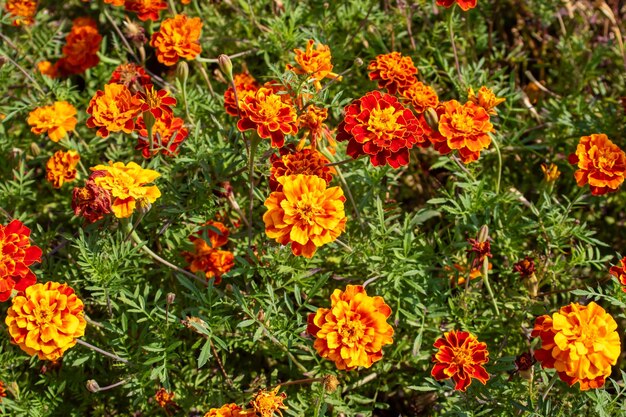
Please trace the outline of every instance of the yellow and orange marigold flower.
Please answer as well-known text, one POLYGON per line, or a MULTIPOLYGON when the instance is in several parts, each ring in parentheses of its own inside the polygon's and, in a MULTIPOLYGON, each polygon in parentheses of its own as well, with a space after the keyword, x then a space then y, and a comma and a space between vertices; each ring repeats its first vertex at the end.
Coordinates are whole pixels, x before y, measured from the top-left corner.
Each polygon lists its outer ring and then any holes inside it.
POLYGON ((554 182, 558 179, 561 174, 559 170, 557 165, 550 163, 549 165, 543 164, 541 164, 541 169, 544 175, 544 180, 549 183, 554 182))
MULTIPOLYGON (((234 74, 233 81, 236 88, 237 98, 240 102, 245 99, 246 96, 254 94, 258 89, 260 87, 257 81, 248 72, 238 74, 234 74)), ((235 91, 231 85, 224 93, 224 103, 225 111, 230 115, 236 117, 239 115, 238 108, 235 98, 235 91)))
POLYGON ((4 7, 7 12, 11 15, 15 17, 12 23, 14 26, 27 25, 32 25, 34 22, 34 17, 37 11, 37 0, 6 0, 4 7))
POLYGON ((245 96, 243 100, 239 100, 242 114, 237 126, 240 131, 244 131, 254 129, 261 138, 270 138, 272 147, 281 148, 284 144, 285 135, 289 134, 294 135, 297 133, 297 117, 296 112, 293 106, 284 102, 280 95, 273 93, 269 88, 261 87, 253 94, 245 96))
POLYGON ((0 225, 0 302, 6 301, 11 295, 13 290, 22 291, 36 282, 36 278, 29 266, 36 262, 41 262, 42 250, 36 246, 31 246, 30 239, 30 229, 18 220, 12 220, 7 226, 0 225))
POLYGON ((621 352, 621 343, 617 330, 617 324, 611 315, 593 301, 586 306, 575 303, 563 307, 557 312, 552 315, 544 315, 537 318, 531 337, 541 337, 541 348, 535 350, 534 355, 544 368, 555 368, 561 380, 572 386, 579 381, 581 390, 586 390, 603 386, 607 377, 611 375, 611 366, 616 364, 621 352))
POLYGON ((416 144, 420 146, 429 146, 423 135, 423 130, 420 123, 411 110, 405 107, 393 96, 373 90, 346 107, 344 119, 338 126, 337 141, 348 141, 346 153, 355 159, 363 155, 368 155, 373 166, 379 166, 387 164, 394 168, 409 164, 409 150, 416 144))
POLYGON ((203 229, 195 236, 190 236, 190 241, 194 242, 194 253, 184 252, 183 255, 189 264, 189 268, 191 272, 195 272, 200 271, 204 272, 207 279, 215 278, 214 285, 219 285, 224 274, 231 270, 234 265, 234 253, 227 251, 218 249, 228 243, 229 231, 222 222, 210 221, 202 226, 208 226, 203 229))
POLYGON ((437 0, 436 4, 448 8, 454 5, 455 3, 459 5, 459 6, 463 11, 467 11, 476 7, 477 3, 477 0, 437 0))
POLYGON ((102 37, 98 32, 96 21, 90 18, 84 17, 75 19, 70 32, 66 38, 66 43, 62 50, 63 56, 56 64, 61 74, 65 76, 75 74, 79 74, 95 66, 99 63, 99 58, 97 54, 99 50, 102 37))
MULTIPOLYGON (((144 21, 148 20, 157 21, 159 20, 159 14, 161 10, 167 9, 167 2, 163 0, 125 0, 124 2, 125 10, 136 13, 139 20, 144 21)), ((119 2, 118 0, 114 1, 119 2)))
POLYGON ((30 112, 27 122, 31 127, 31 131, 36 134, 40 134, 47 133, 49 138, 55 142, 60 141, 70 131, 74 130, 77 123, 76 115, 77 111, 71 104, 65 101, 58 101, 51 105, 40 107, 30 112))
POLYGON ((283 392, 278 394, 280 387, 279 385, 272 390, 260 390, 255 397, 250 403, 251 406, 258 417, 274 417, 276 413, 282 417, 282 410, 289 408, 283 403, 287 396, 287 394, 283 392))
POLYGON ((257 414, 252 410, 247 410, 243 409, 234 403, 229 403, 231 404, 226 404, 219 408, 212 408, 206 413, 205 413, 204 417, 253 417, 257 414))
POLYGON ((301 174, 306 175, 314 175, 321 178, 329 185, 336 171, 332 166, 327 166, 330 162, 325 156, 315 149, 310 149, 306 148, 299 151, 294 150, 293 147, 282 147, 279 154, 272 154, 270 161, 272 165, 270 172, 269 184, 272 191, 278 191, 282 190, 282 185, 276 180, 281 177, 285 176, 301 174))
POLYGON ((135 124, 134 118, 141 112, 142 104, 136 94, 132 94, 128 87, 122 84, 106 84, 103 91, 99 90, 91 100, 88 107, 87 112, 90 116, 86 123, 89 128, 98 127, 97 135, 106 138, 110 132, 117 132, 122 131, 126 133, 130 133, 134 130, 135 124))
POLYGON ((476 104, 484 109, 491 115, 497 115, 496 107, 507 99, 503 98, 497 97, 491 89, 483 85, 478 91, 477 95, 471 87, 468 90, 468 101, 472 102, 476 104))
POLYGON ((193 59, 200 54, 201 50, 199 39, 201 34, 202 22, 199 17, 189 18, 184 15, 177 15, 173 18, 164 19, 158 31, 152 35, 150 45, 154 47, 158 61, 168 66, 172 66, 176 64, 180 58, 193 59))
POLYGON ((318 248, 337 239, 344 230, 347 219, 344 210, 344 204, 345 198, 340 187, 327 188, 326 181, 320 177, 300 174, 276 178, 283 190, 270 193, 264 204, 268 210, 263 216, 266 234, 269 238, 274 239, 282 245, 291 244, 292 253, 297 256, 312 257, 318 248))
POLYGON ((626 256, 620 260, 620 265, 615 265, 611 267, 609 271, 611 275, 615 276, 619 282, 622 286, 622 290, 626 293, 626 256))
POLYGON ((83 302, 75 295, 74 290, 67 285, 54 282, 48 282, 44 284, 36 284, 26 288, 24 295, 13 298, 12 305, 9 309, 5 320, 12 342, 18 345, 23 351, 32 356, 36 355, 42 360, 55 361, 62 357, 65 351, 76 344, 76 339, 83 336, 86 328, 86 322, 83 316, 83 302))
POLYGON ((106 175, 105 171, 97 171, 92 173, 90 177, 86 182, 84 187, 74 187, 72 195, 72 208, 76 216, 81 216, 85 218, 87 222, 92 223, 101 219, 107 214, 111 213, 111 193, 107 190, 99 186, 94 182, 94 178, 106 175))
POLYGON ((476 379, 485 385, 488 380, 489 375, 483 366, 489 359, 489 355, 486 344, 478 341, 476 337, 468 332, 453 330, 446 333, 434 343, 434 347, 438 349, 437 353, 433 355, 433 361, 435 364, 430 374, 437 380, 443 380, 452 378, 455 383, 455 390, 466 391, 467 387, 471 384, 472 380, 476 379))
POLYGON ((578 169, 575 173, 575 178, 579 187, 589 184, 591 191, 593 195, 602 195, 611 192, 615 192, 622 184, 626 175, 626 154, 604 134, 591 134, 593 135, 581 137, 575 153, 569 156, 569 163, 578 165, 578 169))
POLYGON ((350 370, 360 367, 369 368, 383 357, 382 347, 393 343, 394 329, 386 322, 391 314, 391 309, 380 296, 368 296, 364 288, 360 286, 348 285, 345 291, 336 289, 331 296, 331 308, 319 308, 316 313, 309 313, 307 332, 316 338, 313 346, 322 357, 334 361, 339 370, 350 370))
POLYGON ((439 102, 438 96, 435 90, 431 87, 418 81, 405 89, 401 93, 403 97, 410 101, 411 104, 416 113, 423 113, 428 108, 435 108, 438 106, 439 102))
POLYGON ((57 151, 48 161, 46 165, 47 174, 46 178, 52 184, 54 188, 59 188, 66 182, 73 181, 77 176, 77 172, 76 167, 80 160, 78 152, 71 150, 66 152, 62 151, 57 151))
POLYGON ((148 183, 152 182, 161 175, 157 172, 149 169, 144 169, 134 162, 130 162, 126 165, 121 162, 109 162, 109 165, 98 165, 90 169, 93 171, 104 171, 106 175, 98 176, 93 176, 94 184, 111 192, 112 202, 111 209, 117 218, 127 218, 132 215, 138 203, 141 208, 145 208, 156 201, 162 194, 156 185, 147 186, 148 183))
POLYGON ((177 155, 179 147, 189 134, 188 129, 184 127, 184 120, 164 113, 161 118, 155 120, 152 129, 152 145, 148 137, 148 133, 143 116, 138 116, 136 128, 139 132, 138 143, 135 149, 140 150, 145 159, 160 153, 166 156, 177 155))
POLYGON ((368 67, 370 80, 378 81, 378 88, 386 88, 390 94, 400 93, 407 89, 418 81, 416 77, 418 71, 411 58, 407 56, 403 56, 398 52, 392 52, 387 54, 378 55, 375 60, 370 63, 368 67))
POLYGON ((286 69, 292 71, 296 74, 301 75, 308 75, 314 80, 314 84, 317 91, 321 90, 322 87, 320 81, 326 78, 336 79, 340 82, 341 78, 338 74, 332 72, 333 66, 331 62, 331 54, 329 46, 320 43, 314 48, 315 41, 311 39, 307 42, 306 50, 294 49, 297 66, 287 64, 286 69))

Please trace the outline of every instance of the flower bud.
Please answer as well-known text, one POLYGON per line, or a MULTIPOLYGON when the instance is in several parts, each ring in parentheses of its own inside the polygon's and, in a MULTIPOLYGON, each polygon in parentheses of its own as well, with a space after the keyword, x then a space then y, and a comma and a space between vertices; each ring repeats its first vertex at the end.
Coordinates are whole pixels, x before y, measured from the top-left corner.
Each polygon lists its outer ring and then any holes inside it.
POLYGON ((478 242, 485 242, 488 240, 489 236, 489 230, 487 225, 483 225, 479 231, 477 237, 478 242))
POLYGON ((39 146, 34 142, 32 142, 30 146, 31 152, 33 156, 39 156, 41 152, 41 150, 39 146))
POLYGON ((95 393, 99 392, 100 391, 100 387, 96 380, 91 379, 86 382, 86 387, 90 392, 95 393))
POLYGON ((166 303, 169 305, 173 304, 175 300, 176 296, 176 294, 171 292, 166 295, 166 303))
POLYGON ((232 66, 232 62, 228 56, 224 54, 220 54, 218 58, 218 64, 220 69, 230 83, 233 81, 232 66))
POLYGON ((323 382, 324 388, 326 392, 330 393, 334 392, 337 388, 339 384, 339 380, 333 375, 325 375, 323 378, 323 382))
POLYGON ((424 117, 428 125, 432 130, 437 131, 438 131, 438 127, 439 119, 438 115, 434 108, 429 107, 425 109, 424 116, 424 117))
POLYGON ((530 276, 526 277, 523 281, 524 285, 526 288, 530 296, 534 298, 537 297, 538 291, 538 280, 536 277, 535 273, 533 272, 530 276))
POLYGON ((177 66, 176 73, 176 75, 181 84, 184 85, 187 81, 189 73, 189 69, 188 65, 186 61, 180 61, 177 66))

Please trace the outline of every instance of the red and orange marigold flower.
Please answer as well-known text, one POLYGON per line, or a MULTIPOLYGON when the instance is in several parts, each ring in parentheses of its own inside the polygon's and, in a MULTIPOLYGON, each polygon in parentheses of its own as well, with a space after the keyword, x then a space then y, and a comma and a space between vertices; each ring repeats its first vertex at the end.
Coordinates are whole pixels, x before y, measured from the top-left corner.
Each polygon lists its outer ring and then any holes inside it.
POLYGON ((373 91, 356 100, 345 108, 345 117, 338 127, 337 141, 348 141, 347 154, 355 159, 362 155, 368 155, 372 164, 378 166, 388 164, 394 168, 409 164, 409 151, 415 144, 426 147, 428 143, 423 136, 423 130, 419 121, 409 109, 405 107, 393 96, 377 91, 373 91))
POLYGON ((73 131, 77 123, 76 115, 77 111, 71 104, 65 101, 58 101, 48 106, 39 107, 29 113, 27 121, 31 127, 31 131, 36 134, 40 134, 47 133, 49 138, 55 142, 59 142, 62 138, 66 136, 68 132, 73 131))
POLYGON ((97 135, 106 138, 110 132, 121 132, 130 133, 134 130, 135 124, 134 118, 141 112, 142 104, 137 95, 132 93, 124 84, 106 84, 103 91, 97 91, 95 96, 91 99, 87 112, 90 116, 86 123, 89 128, 98 127, 97 135))
POLYGON ((622 286, 622 290, 626 293, 626 257, 624 257, 620 260, 620 264, 612 266, 609 271, 611 275, 615 276, 619 282, 622 286))
POLYGON ((144 117, 140 115, 137 121, 136 128, 139 134, 138 143, 135 149, 140 150, 145 159, 160 153, 166 156, 177 155, 179 147, 189 134, 188 129, 184 127, 184 120, 180 118, 164 113, 161 117, 155 120, 152 129, 152 144, 148 137, 148 131, 145 125, 144 117))
MULTIPOLYGON (((235 74, 233 78, 233 82, 235 86, 237 94, 237 98, 240 102, 244 100, 246 96, 254 94, 258 89, 260 87, 257 81, 251 75, 246 72, 238 74, 235 74)), ((224 93, 224 103, 225 111, 230 115, 236 117, 239 115, 237 103, 235 99, 235 91, 231 85, 224 93)))
POLYGON ((42 360, 56 361, 61 358, 65 351, 76 344, 76 339, 83 336, 86 328, 86 322, 83 316, 83 302, 74 294, 74 290, 67 285, 54 282, 48 282, 44 284, 36 284, 26 288, 24 295, 19 295, 13 299, 5 320, 12 342, 18 345, 23 351, 32 356, 36 355, 42 360))
POLYGON ((575 173, 575 178, 579 187, 589 184, 591 191, 593 195, 602 195, 611 192, 615 192, 622 184, 626 175, 626 154, 604 134, 591 134, 593 135, 581 137, 575 153, 569 156, 569 163, 578 165, 578 169, 575 173))
POLYGON ((7 226, 0 225, 0 302, 6 301, 11 295, 13 290, 22 291, 36 282, 36 278, 29 266, 36 262, 41 262, 42 250, 36 246, 31 246, 30 239, 30 229, 18 220, 12 220, 7 226))
POLYGON ((486 344, 478 341, 476 337, 469 332, 453 330, 446 333, 434 343, 434 347, 439 351, 433 355, 433 361, 435 364, 430 374, 437 380, 443 380, 452 378, 455 383, 455 390, 465 391, 474 378, 484 384, 488 381, 489 375, 483 366, 489 359, 489 355, 486 344))
POLYGON ((270 161, 272 165, 270 172, 269 184, 272 191, 280 191, 282 186, 277 179, 283 176, 295 175, 299 174, 308 175, 314 175, 321 178, 329 185, 336 171, 332 166, 327 166, 330 162, 325 156, 315 149, 306 148, 299 151, 294 150, 293 148, 283 147, 278 154, 272 154, 270 161))
POLYGON ((344 210, 344 204, 345 198, 340 187, 327 188, 326 181, 316 176, 298 174, 277 178, 278 183, 282 186, 282 191, 276 191, 271 193, 264 203, 268 210, 263 216, 266 234, 269 238, 274 239, 282 245, 291 244, 292 253, 297 256, 312 257, 318 248, 337 239, 344 230, 347 219, 344 210))
POLYGON ((557 312, 552 315, 544 315, 537 318, 531 337, 541 337, 541 347, 535 350, 534 355, 543 368, 555 368, 561 380, 572 386, 579 381, 581 390, 586 390, 603 386, 607 377, 611 375, 611 366, 616 364, 621 352, 621 343, 617 330, 617 324, 611 315, 593 301, 586 306, 575 303, 563 307, 557 312))
POLYGON ((219 285, 224 274, 231 270, 234 265, 234 255, 232 252, 218 249, 228 243, 229 230, 221 222, 209 221, 204 226, 208 226, 199 232, 197 236, 189 236, 194 245, 194 253, 184 252, 183 255, 189 264, 189 270, 194 273, 198 271, 204 272, 207 279, 215 278, 214 285, 219 285))
POLYGON ((338 74, 332 72, 333 66, 331 62, 331 54, 329 46, 319 43, 314 47, 315 41, 311 39, 307 42, 306 50, 294 49, 297 66, 287 64, 286 69, 291 71, 299 75, 309 75, 314 81, 314 86, 318 92, 322 87, 320 81, 326 78, 336 79, 340 82, 341 78, 338 74))
POLYGON ((159 12, 168 8, 166 0, 125 0, 124 2, 125 10, 136 13, 139 20, 144 21, 148 20, 157 21, 159 20, 159 12))
POLYGON ((32 25, 34 22, 34 17, 37 11, 37 0, 6 0, 4 7, 7 12, 15 18, 12 23, 14 26, 27 25, 32 25))
POLYGON ((126 63, 118 66, 113 72, 109 84, 122 84, 129 88, 130 91, 137 92, 140 87, 147 88, 153 84, 150 77, 141 66, 133 63, 126 63))
POLYGON ((189 18, 185 15, 177 15, 173 18, 164 19, 158 31, 152 35, 150 45, 155 48, 158 61, 168 66, 173 66, 182 58, 189 59, 193 59, 202 52, 199 40, 203 23, 199 17, 189 18))
POLYGON ((52 184, 54 188, 59 188, 66 182, 73 181, 77 176, 77 172, 76 167, 80 160, 78 152, 71 150, 66 152, 62 151, 58 151, 47 161, 46 168, 47 173, 46 178, 52 184))
POLYGON ((378 55, 375 60, 370 63, 368 67, 370 80, 378 81, 378 88, 386 88, 390 94, 394 94, 402 92, 418 81, 416 77, 418 71, 411 58, 407 56, 403 56, 398 52, 392 52, 387 54, 378 55))
POLYGON ((336 144, 335 140, 328 126, 324 123, 328 116, 328 110, 314 105, 310 105, 302 112, 298 118, 298 126, 299 130, 304 131, 301 142, 310 136, 310 142, 312 147, 317 147, 319 142, 322 138, 327 139, 329 149, 334 155, 334 148, 336 144))
POLYGON ((392 311, 380 296, 368 296, 364 288, 360 286, 348 285, 345 291, 336 289, 331 296, 331 308, 319 308, 316 313, 309 313, 307 332, 316 338, 313 346, 322 357, 334 361, 339 370, 350 370, 360 367, 369 368, 383 357, 382 347, 393 343, 394 329, 386 322, 392 311))
POLYGON ((149 111, 157 119, 161 118, 163 114, 171 115, 173 114, 173 110, 171 106, 175 106, 177 104, 177 100, 169 94, 169 92, 163 89, 159 90, 154 89, 154 86, 150 85, 138 93, 138 98, 141 105, 141 111, 145 113, 149 111))
POLYGON ((437 0, 436 4, 448 8, 454 5, 455 3, 459 5, 459 6, 463 11, 467 11, 476 7, 477 3, 477 0, 437 0))
POLYGON ((260 390, 255 397, 250 403, 250 405, 256 416, 261 417, 275 417, 275 412, 282 417, 282 411, 288 407, 284 404, 287 394, 283 392, 279 394, 280 385, 271 390, 260 390))
POLYGON ((3 381, 0 381, 0 404, 2 401, 2 397, 6 397, 6 394, 5 385, 3 381))
POLYGON ((82 216, 90 223, 98 221, 111 212, 111 205, 112 201, 110 192, 95 183, 94 178, 101 176, 105 176, 107 172, 101 171, 97 171, 92 173, 90 177, 86 182, 84 187, 74 187, 72 195, 72 208, 76 216, 82 216))
POLYGON ((66 43, 62 50, 63 56, 56 64, 59 71, 64 76, 83 73, 86 70, 95 66, 99 63, 99 58, 97 54, 99 50, 102 37, 98 32, 97 25, 93 19, 85 17, 74 19, 70 33, 66 36, 66 43))

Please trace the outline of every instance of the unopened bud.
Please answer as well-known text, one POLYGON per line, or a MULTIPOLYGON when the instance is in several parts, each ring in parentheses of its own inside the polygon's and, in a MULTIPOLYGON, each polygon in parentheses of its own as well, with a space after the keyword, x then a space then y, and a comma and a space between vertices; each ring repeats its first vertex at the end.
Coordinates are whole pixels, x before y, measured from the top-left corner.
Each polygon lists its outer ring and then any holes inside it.
POLYGON ((95 393, 99 392, 100 391, 100 387, 98 383, 95 380, 91 379, 86 382, 86 387, 90 392, 95 393))
POLYGON ((424 117, 428 125, 433 131, 437 132, 438 130, 439 117, 435 109, 431 107, 428 107, 424 112, 424 117))
POLYGON ((485 242, 488 240, 489 236, 489 230, 487 225, 483 225, 479 231, 477 237, 478 242, 485 242))
POLYGON ((169 305, 173 304, 175 300, 176 296, 176 294, 171 292, 166 295, 166 303, 169 305))
POLYGON ((186 61, 180 61, 177 66, 176 73, 178 79, 183 86, 187 81, 189 73, 189 69, 188 65, 186 61))
POLYGON ((524 279, 523 282, 530 296, 534 298, 537 297, 538 291, 538 280, 534 272, 532 274, 524 279))
POLYGON ((218 64, 220 69, 229 82, 233 82, 232 66, 232 62, 228 56, 224 54, 220 54, 218 58, 218 64))
POLYGON ((323 382, 324 388, 326 392, 331 393, 335 391, 339 385, 339 380, 333 375, 325 375, 323 378, 323 382))
POLYGON ((358 67, 362 66, 364 63, 362 59, 357 57, 354 61, 354 65, 358 67))
POLYGON ((41 150, 38 145, 34 142, 32 142, 30 146, 31 152, 33 156, 39 156, 41 152, 41 150))

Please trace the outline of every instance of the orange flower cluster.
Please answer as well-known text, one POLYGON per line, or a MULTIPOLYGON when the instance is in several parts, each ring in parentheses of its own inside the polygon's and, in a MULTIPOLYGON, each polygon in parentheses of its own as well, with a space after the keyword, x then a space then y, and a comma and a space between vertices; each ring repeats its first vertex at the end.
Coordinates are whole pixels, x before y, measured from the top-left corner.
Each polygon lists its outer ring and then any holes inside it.
POLYGON ((282 190, 271 193, 264 203, 268 210, 263 217, 266 234, 269 238, 274 239, 282 245, 291 244, 292 253, 297 256, 312 257, 318 248, 337 239, 344 230, 347 219, 344 210, 345 197, 340 187, 328 187, 325 180, 316 176, 298 174, 276 178, 278 182, 282 186, 282 190))
POLYGON ((575 173, 575 178, 579 187, 589 184, 591 191, 593 195, 602 195, 611 192, 615 192, 622 184, 626 175, 626 154, 604 134, 591 134, 593 135, 581 137, 575 153, 569 156, 569 163, 578 165, 578 169, 575 173))
POLYGON ((331 78, 340 81, 342 77, 337 74, 332 72, 333 66, 331 62, 331 55, 330 48, 326 45, 319 43, 313 48, 315 41, 311 39, 307 42, 306 50, 294 49, 296 55, 295 60, 298 66, 287 64, 286 69, 300 75, 309 75, 312 80, 317 91, 321 91, 322 87, 320 81, 326 78, 331 78))
POLYGON ((476 337, 468 332, 453 330, 446 333, 434 343, 434 347, 438 349, 437 353, 433 355, 433 361, 435 364, 430 374, 437 380, 443 380, 452 378, 455 383, 455 390, 465 391, 474 378, 484 385, 490 377, 483 366, 489 359, 489 354, 486 344, 478 341, 476 337))
POLYGON ((194 245, 194 253, 184 252, 183 255, 189 264, 190 271, 194 273, 200 271, 204 272, 207 279, 215 278, 214 285, 219 285, 222 280, 222 276, 232 269, 234 265, 234 255, 232 252, 218 249, 228 243, 229 231, 223 223, 214 221, 209 221, 202 226, 209 226, 197 233, 199 237, 194 236, 190 236, 189 239, 194 245))
POLYGON ((616 364, 621 352, 621 344, 619 335, 617 331, 617 324, 611 315, 593 301, 586 306, 575 303, 563 307, 551 316, 544 315, 537 318, 531 337, 541 337, 541 348, 536 350, 534 356, 541 364, 543 368, 555 368, 561 380, 572 386, 579 381, 581 390, 586 390, 603 386, 606 378, 611 375, 611 366, 616 364))
POLYGON ((401 93, 417 82, 416 75, 418 71, 411 58, 407 56, 403 56, 398 52, 390 52, 392 53, 377 56, 375 60, 370 63, 368 67, 370 80, 374 80, 378 82, 378 87, 387 89, 390 94, 401 93))
POLYGON ((619 282, 622 286, 622 290, 626 293, 626 257, 623 257, 620 261, 620 265, 615 265, 611 267, 609 271, 611 275, 615 276, 619 282))
POLYGON ((42 250, 36 246, 31 246, 30 239, 31 230, 18 220, 12 220, 7 226, 0 225, 0 302, 8 300, 14 290, 21 292, 36 282, 36 278, 33 272, 28 267, 36 262, 41 262, 42 250))
POLYGON ((316 149, 304 149, 300 151, 293 150, 293 147, 284 147, 280 149, 280 155, 272 154, 270 161, 272 165, 270 172, 269 184, 272 191, 282 191, 282 186, 278 181, 278 177, 301 174, 306 175, 314 175, 321 178, 329 185, 336 171, 332 166, 326 166, 331 162, 316 149))
POLYGON ((95 183, 94 178, 107 175, 104 171, 95 171, 86 182, 84 187, 74 187, 72 195, 72 208, 76 216, 82 216, 90 223, 98 221, 111 212, 111 193, 107 190, 99 186, 95 183))
POLYGON ((393 343, 394 329, 386 322, 391 314, 391 309, 380 296, 369 297, 364 288, 360 286, 348 285, 345 291, 336 289, 331 296, 331 308, 319 308, 316 313, 309 313, 307 332, 316 338, 313 346, 322 357, 334 361, 339 370, 351 370, 360 366, 368 368, 383 357, 382 346, 393 343))
MULTIPOLYGON (((240 103, 249 95, 253 95, 260 87, 256 80, 249 73, 241 73, 239 74, 235 74, 233 78, 233 82, 235 86, 237 94, 237 98, 240 103)), ((235 91, 231 85, 224 93, 224 103, 225 111, 230 115, 236 117, 239 115, 237 103, 235 99, 235 91)))
POLYGON ((91 128, 98 127, 97 135, 104 138, 108 137, 110 132, 117 132, 122 131, 126 133, 130 133, 135 129, 135 124, 134 120, 141 111, 141 103, 137 95, 132 93, 124 84, 106 84, 103 91, 97 91, 95 96, 91 99, 87 112, 90 116, 87 122, 87 126, 91 128))
POLYGON ((15 26, 28 25, 32 25, 34 22, 34 17, 37 11, 37 0, 6 0, 4 7, 7 12, 11 15, 15 17, 12 23, 15 26))
POLYGON ((274 417, 276 412, 282 417, 282 410, 287 409, 287 406, 283 403, 287 396, 285 392, 278 394, 280 387, 279 385, 272 390, 260 390, 250 404, 257 417, 274 417))
POLYGON ((80 155, 75 151, 71 150, 66 152, 62 151, 57 151, 48 161, 46 165, 47 174, 46 179, 51 182, 54 188, 60 188, 64 182, 69 182, 74 180, 77 176, 77 172, 76 167, 80 160, 80 155))
POLYGON ((95 21, 90 18, 84 17, 74 20, 72 28, 66 38, 66 43, 62 50, 63 56, 55 65, 56 69, 53 73, 57 75, 66 76, 83 73, 86 70, 95 66, 99 63, 99 58, 97 54, 99 50, 102 37, 98 32, 97 25, 95 21))
MULTIPOLYGON (((126 11, 137 13, 137 18, 142 21, 150 20, 154 21, 158 21, 160 11, 168 8, 166 0, 124 0, 124 6, 126 11)), ((119 0, 113 0, 115 1, 119 3, 119 0)))
POLYGON ((66 136, 69 131, 73 131, 77 123, 76 115, 77 111, 71 104, 65 101, 58 101, 48 106, 39 107, 29 113, 27 122, 31 127, 31 131, 36 134, 40 134, 47 133, 50 139, 55 142, 59 142, 62 138, 66 136))
POLYGON ((395 97, 374 90, 346 107, 344 119, 338 126, 337 141, 348 141, 347 154, 355 159, 363 155, 368 155, 373 166, 379 166, 387 164, 394 168, 409 164, 409 151, 415 144, 426 147, 428 143, 423 136, 423 130, 418 120, 410 110, 402 105, 395 97))
POLYGON ((201 34, 202 22, 199 17, 189 18, 184 15, 176 15, 175 17, 166 19, 162 22, 158 32, 155 32, 152 36, 150 44, 155 50, 158 61, 168 66, 172 66, 176 64, 180 58, 193 59, 202 52, 199 40, 201 34))
POLYGON ((61 358, 65 351, 76 344, 76 339, 83 336, 86 328, 86 322, 83 316, 83 302, 74 294, 74 290, 65 284, 54 282, 48 282, 44 284, 36 284, 26 288, 24 295, 15 297, 12 301, 12 305, 9 309, 5 320, 12 342, 18 345, 23 351, 32 356, 36 355, 42 360, 56 361, 61 358))
POLYGON ((437 0, 436 4, 448 8, 454 5, 455 3, 459 5, 459 6, 463 11, 467 11, 476 7, 477 3, 477 0, 437 0))
POLYGON ((294 135, 297 133, 297 117, 296 112, 292 105, 284 102, 280 95, 276 94, 270 89, 262 87, 252 94, 247 95, 242 99, 240 99, 241 117, 237 124, 238 129, 242 132, 248 130, 256 130, 257 134, 262 138, 270 138, 272 147, 281 148, 284 144, 285 135, 289 134, 294 135))

